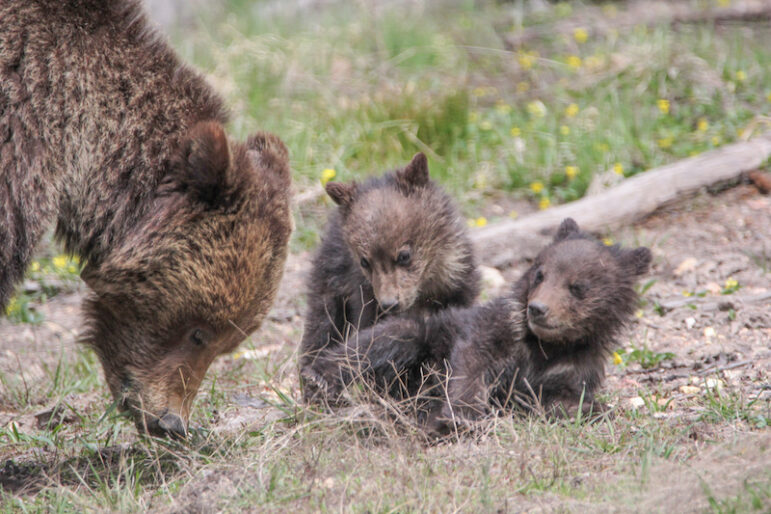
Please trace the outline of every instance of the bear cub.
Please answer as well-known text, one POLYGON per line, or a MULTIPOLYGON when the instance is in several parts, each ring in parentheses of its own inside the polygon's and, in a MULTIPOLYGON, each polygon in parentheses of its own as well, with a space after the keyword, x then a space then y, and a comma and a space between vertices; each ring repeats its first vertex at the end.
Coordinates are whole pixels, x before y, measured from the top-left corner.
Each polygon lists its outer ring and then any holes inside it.
POLYGON ((383 384, 396 379, 399 373, 429 362, 446 364, 447 400, 429 415, 427 430, 433 433, 446 433, 456 421, 470 421, 488 414, 492 408, 531 408, 539 403, 550 414, 574 413, 580 405, 585 413, 592 409, 595 393, 604 379, 604 365, 617 343, 617 337, 634 312, 638 297, 634 287, 636 279, 647 272, 651 261, 650 249, 643 247, 629 250, 602 244, 580 230, 573 219, 563 221, 551 244, 540 252, 532 265, 506 295, 474 307, 449 309, 424 320, 393 318, 349 338, 326 363, 325 373, 328 381, 335 382, 337 392, 359 375, 383 384), (332 366, 333 362, 356 362, 357 371, 353 373, 345 366, 332 366))
POLYGON ((301 346, 300 369, 304 397, 307 402, 324 401, 328 384, 324 378, 324 369, 334 349, 354 331, 371 326, 382 319, 397 313, 401 316, 420 316, 453 306, 469 306, 478 295, 480 281, 465 223, 452 200, 430 177, 425 154, 418 153, 406 167, 360 183, 328 183, 325 190, 339 207, 330 219, 320 247, 313 261, 308 287, 308 307, 301 346))

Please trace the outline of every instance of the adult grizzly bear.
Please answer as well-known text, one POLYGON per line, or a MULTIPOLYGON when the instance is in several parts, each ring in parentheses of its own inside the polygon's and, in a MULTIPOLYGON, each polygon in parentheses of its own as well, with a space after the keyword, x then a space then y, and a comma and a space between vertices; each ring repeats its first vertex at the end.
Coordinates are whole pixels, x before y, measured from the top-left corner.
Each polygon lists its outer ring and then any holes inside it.
POLYGON ((290 184, 287 149, 276 136, 257 132, 244 143, 229 142, 222 127, 227 118, 221 101, 198 73, 181 63, 170 47, 151 30, 138 0, 6 0, 0 4, 0 304, 4 307, 21 277, 43 232, 56 220, 56 234, 67 250, 87 262, 81 276, 93 292, 83 303, 87 330, 83 338, 99 355, 112 395, 133 414, 138 428, 158 434, 184 435, 193 397, 215 356, 230 351, 259 326, 273 300, 282 273, 291 227, 288 191, 290 184))
POLYGON ((428 163, 424 154, 418 152, 406 167, 360 183, 328 183, 326 191, 339 207, 331 217, 320 248, 314 259, 308 289, 308 309, 301 346, 300 367, 304 396, 307 401, 327 399, 324 391, 327 385, 316 368, 351 330, 363 329, 397 313, 401 316, 421 316, 452 306, 469 306, 478 295, 480 279, 466 225, 453 201, 429 176, 428 163))

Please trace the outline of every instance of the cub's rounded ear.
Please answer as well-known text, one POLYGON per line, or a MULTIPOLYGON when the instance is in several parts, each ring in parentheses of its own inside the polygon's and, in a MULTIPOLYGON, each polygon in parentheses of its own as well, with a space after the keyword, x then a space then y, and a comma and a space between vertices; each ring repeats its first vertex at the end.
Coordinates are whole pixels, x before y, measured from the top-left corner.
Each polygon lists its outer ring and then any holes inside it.
POLYGON ((397 172, 397 180, 404 185, 414 187, 420 187, 426 185, 429 180, 428 162, 426 157, 421 151, 415 155, 410 163, 403 169, 397 172))
POLYGON ((337 205, 344 207, 349 207, 356 195, 356 187, 355 183, 349 184, 334 182, 330 182, 326 184, 325 189, 327 193, 337 205))
POLYGON ((213 121, 196 123, 184 137, 179 146, 172 171, 164 180, 164 184, 173 190, 188 193, 198 200, 210 205, 216 204, 230 192, 237 187, 235 176, 231 177, 231 160, 228 142, 224 129, 220 123, 213 121))
POLYGON ((622 261, 624 265, 630 269, 633 274, 638 275, 642 275, 648 272, 652 259, 652 252, 646 247, 640 247, 633 250, 627 250, 622 255, 622 261))
POLYGON ((554 238, 554 242, 562 241, 567 238, 571 234, 579 232, 579 228, 576 222, 571 218, 567 218, 562 221, 554 238))

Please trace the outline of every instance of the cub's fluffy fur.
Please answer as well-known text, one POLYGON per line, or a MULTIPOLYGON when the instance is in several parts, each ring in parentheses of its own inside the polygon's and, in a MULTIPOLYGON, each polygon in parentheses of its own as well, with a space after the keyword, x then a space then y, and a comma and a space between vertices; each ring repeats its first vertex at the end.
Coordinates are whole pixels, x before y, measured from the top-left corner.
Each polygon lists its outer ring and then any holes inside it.
POLYGON ((398 380, 398 375, 429 363, 447 362, 447 401, 430 416, 430 431, 445 432, 453 421, 474 419, 489 412, 491 407, 532 407, 535 402, 554 414, 575 411, 583 396, 583 409, 588 412, 594 401, 594 394, 604 378, 604 365, 616 344, 618 335, 634 311, 637 300, 634 283, 649 267, 652 253, 645 247, 629 250, 603 245, 580 231, 573 219, 566 219, 561 225, 552 243, 540 252, 532 266, 514 285, 509 294, 476 307, 449 309, 425 319, 393 318, 352 336, 325 361, 324 372, 327 381, 336 384, 329 389, 336 395, 344 385, 361 376, 384 386, 398 380))
POLYGON ((479 280, 466 227, 453 202, 429 177, 427 159, 419 152, 406 167, 360 184, 329 183, 326 187, 327 193, 340 206, 330 219, 321 247, 315 257, 308 287, 308 308, 301 348, 300 369, 306 401, 321 400, 327 385, 318 367, 353 329, 363 329, 390 315, 421 316, 452 306, 469 306, 478 294, 479 280))

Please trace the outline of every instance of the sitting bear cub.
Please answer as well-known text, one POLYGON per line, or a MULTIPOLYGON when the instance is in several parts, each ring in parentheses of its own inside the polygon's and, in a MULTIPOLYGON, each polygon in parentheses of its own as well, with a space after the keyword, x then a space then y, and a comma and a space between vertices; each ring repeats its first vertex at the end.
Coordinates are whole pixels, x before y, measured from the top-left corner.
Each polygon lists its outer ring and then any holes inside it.
POLYGON ((320 248, 314 259, 308 287, 308 308, 301 345, 300 370, 305 400, 311 402, 328 400, 325 391, 328 385, 320 372, 330 357, 334 360, 334 351, 351 331, 363 329, 395 314, 420 316, 452 306, 470 306, 478 293, 480 281, 465 223, 452 200, 429 176, 427 158, 419 152, 405 168, 359 183, 328 183, 325 190, 339 207, 331 217, 320 248))
POLYGON ((325 365, 326 380, 337 383, 337 391, 359 376, 384 385, 399 379, 399 374, 432 363, 446 363, 447 401, 430 415, 428 430, 434 432, 446 432, 454 420, 473 420, 488 413, 491 408, 531 407, 536 400, 550 413, 574 412, 583 399, 583 411, 590 410, 597 390, 604 377, 604 365, 617 343, 617 337, 635 309, 638 297, 634 287, 636 279, 647 272, 651 261, 651 251, 643 247, 630 250, 604 245, 579 230, 575 222, 568 218, 562 222, 552 243, 540 252, 533 264, 515 284, 509 294, 475 307, 450 309, 424 319, 393 318, 348 338, 346 345, 336 349, 337 355, 325 365), (348 362, 351 366, 338 366, 338 362, 348 362))

